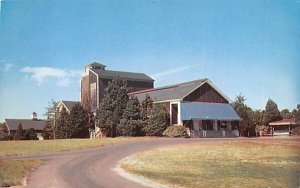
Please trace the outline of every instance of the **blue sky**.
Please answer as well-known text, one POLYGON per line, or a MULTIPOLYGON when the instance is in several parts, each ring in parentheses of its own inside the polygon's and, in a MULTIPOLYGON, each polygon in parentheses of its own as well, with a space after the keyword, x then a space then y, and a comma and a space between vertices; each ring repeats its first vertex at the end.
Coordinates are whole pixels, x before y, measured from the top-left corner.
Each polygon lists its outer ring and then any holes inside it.
POLYGON ((41 119, 49 100, 80 100, 80 80, 83 67, 91 62, 96 61, 106 64, 108 69, 138 72, 143 72, 155 78, 155 86, 159 86, 203 78, 208 78, 213 82, 232 100, 240 93, 244 95, 249 106, 255 109, 261 109, 265 107, 266 101, 270 98, 276 102, 280 109, 286 108, 293 109, 300 103, 300 86, 299 82, 300 59, 300 0, 265 0, 223 1, 219 0, 175 1, 138 0, 98 1, 40 1, 36 0, 18 1, 2 0, 0 16, 0 122, 7 118, 29 118, 32 112, 36 111, 41 119))

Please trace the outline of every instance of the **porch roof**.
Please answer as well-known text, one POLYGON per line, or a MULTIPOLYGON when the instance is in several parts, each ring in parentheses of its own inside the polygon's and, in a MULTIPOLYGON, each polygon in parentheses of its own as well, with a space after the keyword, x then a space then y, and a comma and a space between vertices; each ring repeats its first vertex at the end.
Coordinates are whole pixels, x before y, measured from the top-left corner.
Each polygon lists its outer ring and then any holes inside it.
POLYGON ((214 103, 194 102, 189 102, 187 103, 181 103, 180 107, 181 109, 181 119, 184 120, 198 119, 207 120, 240 120, 240 118, 234 109, 230 104, 218 103, 214 103))
POLYGON ((269 124, 270 126, 279 125, 283 125, 281 126, 288 125, 297 125, 296 121, 294 120, 296 119, 283 119, 279 121, 270 122, 269 124))

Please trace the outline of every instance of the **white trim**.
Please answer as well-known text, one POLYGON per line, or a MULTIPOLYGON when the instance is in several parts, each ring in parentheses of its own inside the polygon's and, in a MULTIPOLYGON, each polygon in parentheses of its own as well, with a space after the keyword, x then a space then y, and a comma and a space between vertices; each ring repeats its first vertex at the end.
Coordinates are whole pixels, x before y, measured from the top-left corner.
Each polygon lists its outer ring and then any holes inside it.
POLYGON ((173 99, 169 100, 157 101, 153 102, 154 103, 162 103, 171 102, 169 103, 175 102, 179 102, 182 100, 180 99, 173 99))
POLYGON ((173 101, 175 102, 170 102, 170 113, 169 111, 170 117, 170 123, 172 126, 172 106, 173 104, 177 104, 177 109, 178 107, 177 112, 177 125, 183 125, 183 123, 181 117, 181 102, 179 101, 173 101))
MULTIPOLYGON (((91 72, 97 76, 96 87, 96 91, 97 95, 96 93, 97 97, 97 106, 98 108, 100 103, 99 96, 99 75, 95 72, 93 70, 89 69, 91 72)), ((89 82, 89 86, 90 88, 90 84, 89 82)))
POLYGON ((59 102, 57 106, 58 110, 60 110, 59 105, 60 107, 61 102, 65 108, 68 114, 69 112, 70 114, 70 111, 67 107, 63 102, 63 100, 59 102))

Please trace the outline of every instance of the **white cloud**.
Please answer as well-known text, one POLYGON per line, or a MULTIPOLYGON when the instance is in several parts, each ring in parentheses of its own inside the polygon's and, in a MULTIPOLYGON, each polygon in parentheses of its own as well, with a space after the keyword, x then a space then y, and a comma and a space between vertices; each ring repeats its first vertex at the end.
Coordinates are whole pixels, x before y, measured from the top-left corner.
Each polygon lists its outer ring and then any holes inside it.
POLYGON ((8 72, 13 66, 13 64, 5 63, 3 69, 0 71, 4 72, 8 72))
POLYGON ((69 86, 72 80, 72 78, 80 77, 81 73, 80 71, 74 70, 68 70, 50 67, 23 67, 20 71, 22 72, 31 74, 30 78, 36 81, 38 84, 39 85, 43 84, 47 80, 51 78, 52 78, 56 79, 56 83, 58 86, 65 87, 69 86))
POLYGON ((186 70, 190 69, 196 66, 197 65, 191 65, 187 66, 179 67, 172 69, 168 70, 153 74, 153 75, 150 76, 156 80, 159 80, 163 78, 164 77, 172 75, 176 73, 182 72, 186 70))

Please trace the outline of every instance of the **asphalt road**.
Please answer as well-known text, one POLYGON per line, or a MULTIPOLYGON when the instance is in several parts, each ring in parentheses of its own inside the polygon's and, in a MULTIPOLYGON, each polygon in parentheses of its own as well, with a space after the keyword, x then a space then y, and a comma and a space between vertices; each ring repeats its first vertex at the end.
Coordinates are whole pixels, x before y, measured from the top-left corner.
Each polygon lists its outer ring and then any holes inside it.
MULTIPOLYGON (((48 154, 29 156, 10 157, 10 159, 14 159, 35 158, 44 160, 46 162, 29 175, 27 185, 24 187, 41 188, 87 188, 85 187, 96 188, 142 188, 144 186, 128 180, 120 176, 113 170, 117 165, 120 160, 131 154, 157 147, 168 145, 183 143, 199 142, 211 140, 212 141, 216 139, 171 139, 158 138, 154 139, 150 139, 149 141, 135 142, 115 145, 98 148, 67 152, 48 154)), ((226 140, 244 140, 242 139, 223 139, 226 140)))

